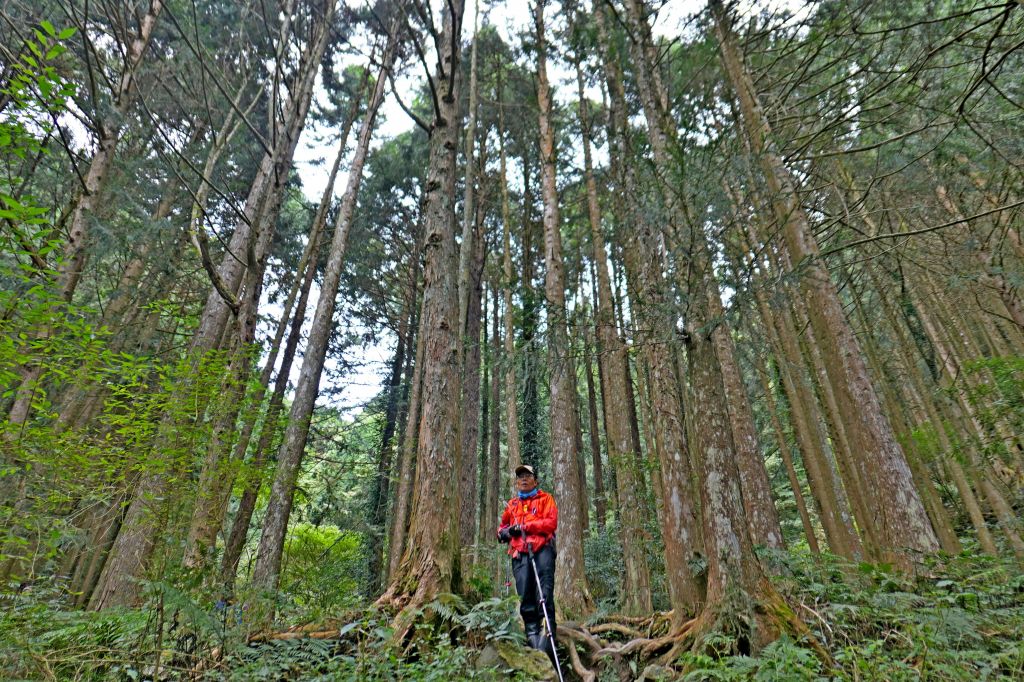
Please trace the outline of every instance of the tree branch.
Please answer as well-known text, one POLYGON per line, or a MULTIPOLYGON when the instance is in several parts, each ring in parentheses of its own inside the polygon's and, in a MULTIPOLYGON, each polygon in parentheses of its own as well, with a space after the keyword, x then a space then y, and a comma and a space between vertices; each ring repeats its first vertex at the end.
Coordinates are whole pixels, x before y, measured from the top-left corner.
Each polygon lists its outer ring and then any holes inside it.
POLYGON ((821 257, 828 256, 856 246, 877 241, 888 238, 895 238, 908 237, 932 232, 958 225, 965 224, 992 214, 1015 208, 1024 205, 1024 199, 1012 203, 997 207, 972 215, 937 225, 910 231, 881 234, 842 244, 820 253, 821 257))

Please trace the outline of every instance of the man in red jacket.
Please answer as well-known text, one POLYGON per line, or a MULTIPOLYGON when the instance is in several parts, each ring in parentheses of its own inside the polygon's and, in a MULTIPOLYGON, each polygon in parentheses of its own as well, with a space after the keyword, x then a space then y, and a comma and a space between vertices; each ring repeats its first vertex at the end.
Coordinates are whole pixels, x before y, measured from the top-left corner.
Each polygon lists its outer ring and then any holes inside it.
POLYGON ((512 568, 518 594, 521 600, 520 611, 529 645, 552 656, 548 639, 543 630, 543 615, 537 593, 537 581, 532 572, 526 545, 531 544, 553 634, 555 630, 554 582, 556 551, 554 534, 557 528, 557 507, 551 495, 539 489, 535 468, 524 464, 515 469, 517 495, 509 500, 503 512, 498 530, 499 542, 510 544, 508 553, 512 558, 512 568))

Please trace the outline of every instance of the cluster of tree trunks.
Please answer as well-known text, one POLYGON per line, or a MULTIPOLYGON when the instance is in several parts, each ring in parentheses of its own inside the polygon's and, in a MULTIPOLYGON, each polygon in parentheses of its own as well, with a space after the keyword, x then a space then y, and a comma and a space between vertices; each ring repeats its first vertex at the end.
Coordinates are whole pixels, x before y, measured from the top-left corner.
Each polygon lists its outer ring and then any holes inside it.
MULTIPOLYGON (((653 29, 651 2, 563 3, 571 34, 591 36, 596 64, 581 42, 569 46, 576 96, 574 117, 560 117, 549 72, 553 36, 549 3, 533 3, 529 77, 484 58, 486 27, 474 26, 467 74, 462 63, 464 2, 449 0, 437 26, 426 2, 397 3, 380 17, 382 36, 343 115, 339 146, 311 220, 261 370, 254 345, 290 171, 342 13, 334 0, 285 4, 272 44, 277 63, 269 82, 226 91, 221 127, 208 120, 190 130, 189 145, 207 145, 201 170, 183 156, 148 216, 154 224, 184 222, 169 239, 172 264, 157 272, 158 244, 134 248, 98 319, 135 328, 112 346, 118 352, 151 347, 160 318, 146 307, 162 299, 189 258, 205 277, 180 365, 139 465, 126 466, 103 505, 65 505, 88 543, 65 551, 60 564, 79 605, 99 609, 140 603, 142 580, 174 567, 233 588, 266 477, 269 490, 247 583, 264 592, 278 591, 288 530, 338 308, 378 111, 408 43, 425 65, 423 38, 406 24, 408 10, 430 38, 438 60, 427 75, 428 115, 406 110, 426 132, 429 152, 408 260, 401 263, 394 353, 388 365, 366 511, 367 592, 398 612, 395 638, 403 637, 423 605, 441 592, 467 590, 473 564, 484 564, 511 471, 522 461, 540 467, 559 504, 557 599, 560 615, 579 620, 595 609, 584 558, 585 539, 613 528, 623 553, 618 608, 631 619, 655 609, 654 547, 661 547, 670 616, 664 630, 628 645, 671 654, 713 629, 732 634, 736 652, 747 652, 783 631, 804 632, 771 588, 772 554, 787 548, 776 500, 790 494, 796 509, 788 542, 853 561, 885 561, 910 571, 926 554, 961 551, 965 520, 984 553, 1024 555, 1016 493, 1024 467, 1020 417, 994 408, 1007 383, 985 359, 1020 358, 1024 351, 1024 315, 1016 279, 1024 253, 1005 198, 967 158, 961 158, 967 190, 983 198, 986 233, 949 183, 934 182, 928 194, 976 281, 969 292, 952 290, 920 260, 899 258, 882 238, 923 228, 897 208, 881 224, 869 210, 850 213, 847 207, 876 201, 839 158, 826 160, 833 183, 811 202, 802 179, 808 174, 779 143, 786 118, 771 112, 732 11, 718 0, 706 8, 720 82, 705 130, 689 135, 653 29), (259 138, 259 160, 223 249, 210 244, 211 192, 221 207, 228 201, 215 177, 242 132, 259 138), (740 151, 730 174, 713 181, 692 176, 700 137, 727 134, 740 151), (818 216, 833 212, 864 238, 830 248, 818 216), (508 120, 515 78, 535 97, 536 121, 508 120), (559 124, 579 134, 580 173, 567 186, 559 184, 568 158, 559 124), (335 184, 345 157, 349 171, 340 204, 332 208, 335 184), (603 90, 606 106, 596 110, 586 95, 592 80, 603 90), (512 151, 508 142, 523 124, 536 137, 512 151), (249 119, 261 107, 269 118, 265 139, 249 119), (199 385, 209 364, 217 364, 213 393, 199 385), (301 348, 300 370, 289 402, 289 376, 301 348), (303 330, 312 296, 317 297, 303 347, 303 330), (461 146, 464 187, 457 204, 461 146)), ((93 157, 62 217, 67 232, 58 265, 45 274, 60 301, 72 304, 90 260, 91 225, 137 100, 138 79, 165 6, 153 0, 124 43, 124 69, 109 83, 111 107, 93 118, 93 157)), ((14 427, 50 420, 56 433, 92 429, 112 390, 97 380, 62 387, 35 357, 15 368, 3 444, 4 464, 18 470, 0 488, 10 517, 31 507, 34 493, 14 427), (48 392, 56 408, 52 419, 34 406, 48 392)), ((592 648, 593 659, 621 655, 584 628, 568 627, 565 636, 592 648)), ((9 547, 3 577, 35 570, 9 547)), ((32 340, 42 345, 55 331, 36 329, 32 340)))

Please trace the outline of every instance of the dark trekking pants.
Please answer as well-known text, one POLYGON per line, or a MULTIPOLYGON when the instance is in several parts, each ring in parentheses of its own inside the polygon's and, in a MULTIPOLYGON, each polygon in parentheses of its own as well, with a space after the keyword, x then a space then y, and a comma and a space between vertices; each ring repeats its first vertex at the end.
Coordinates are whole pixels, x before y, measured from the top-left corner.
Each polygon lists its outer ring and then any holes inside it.
MULTIPOLYGON (((527 634, 538 627, 542 631, 544 617, 537 594, 537 583, 530 565, 529 555, 524 553, 512 560, 512 569, 517 591, 521 601, 520 612, 527 634)), ((553 539, 543 546, 534 556, 553 633, 556 632, 555 616, 554 589, 555 563, 557 554, 553 539)))

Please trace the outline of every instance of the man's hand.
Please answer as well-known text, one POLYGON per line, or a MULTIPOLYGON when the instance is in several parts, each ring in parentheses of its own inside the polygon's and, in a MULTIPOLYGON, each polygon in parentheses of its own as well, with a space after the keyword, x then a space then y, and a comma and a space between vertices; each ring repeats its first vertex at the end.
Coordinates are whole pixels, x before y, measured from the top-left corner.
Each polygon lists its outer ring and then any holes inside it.
POLYGON ((519 537, 525 534, 525 531, 522 525, 516 524, 509 527, 508 530, 509 535, 513 537, 519 537))
POLYGON ((506 544, 510 542, 511 538, 510 527, 504 527, 499 530, 498 535, 498 539, 500 543, 506 544))

